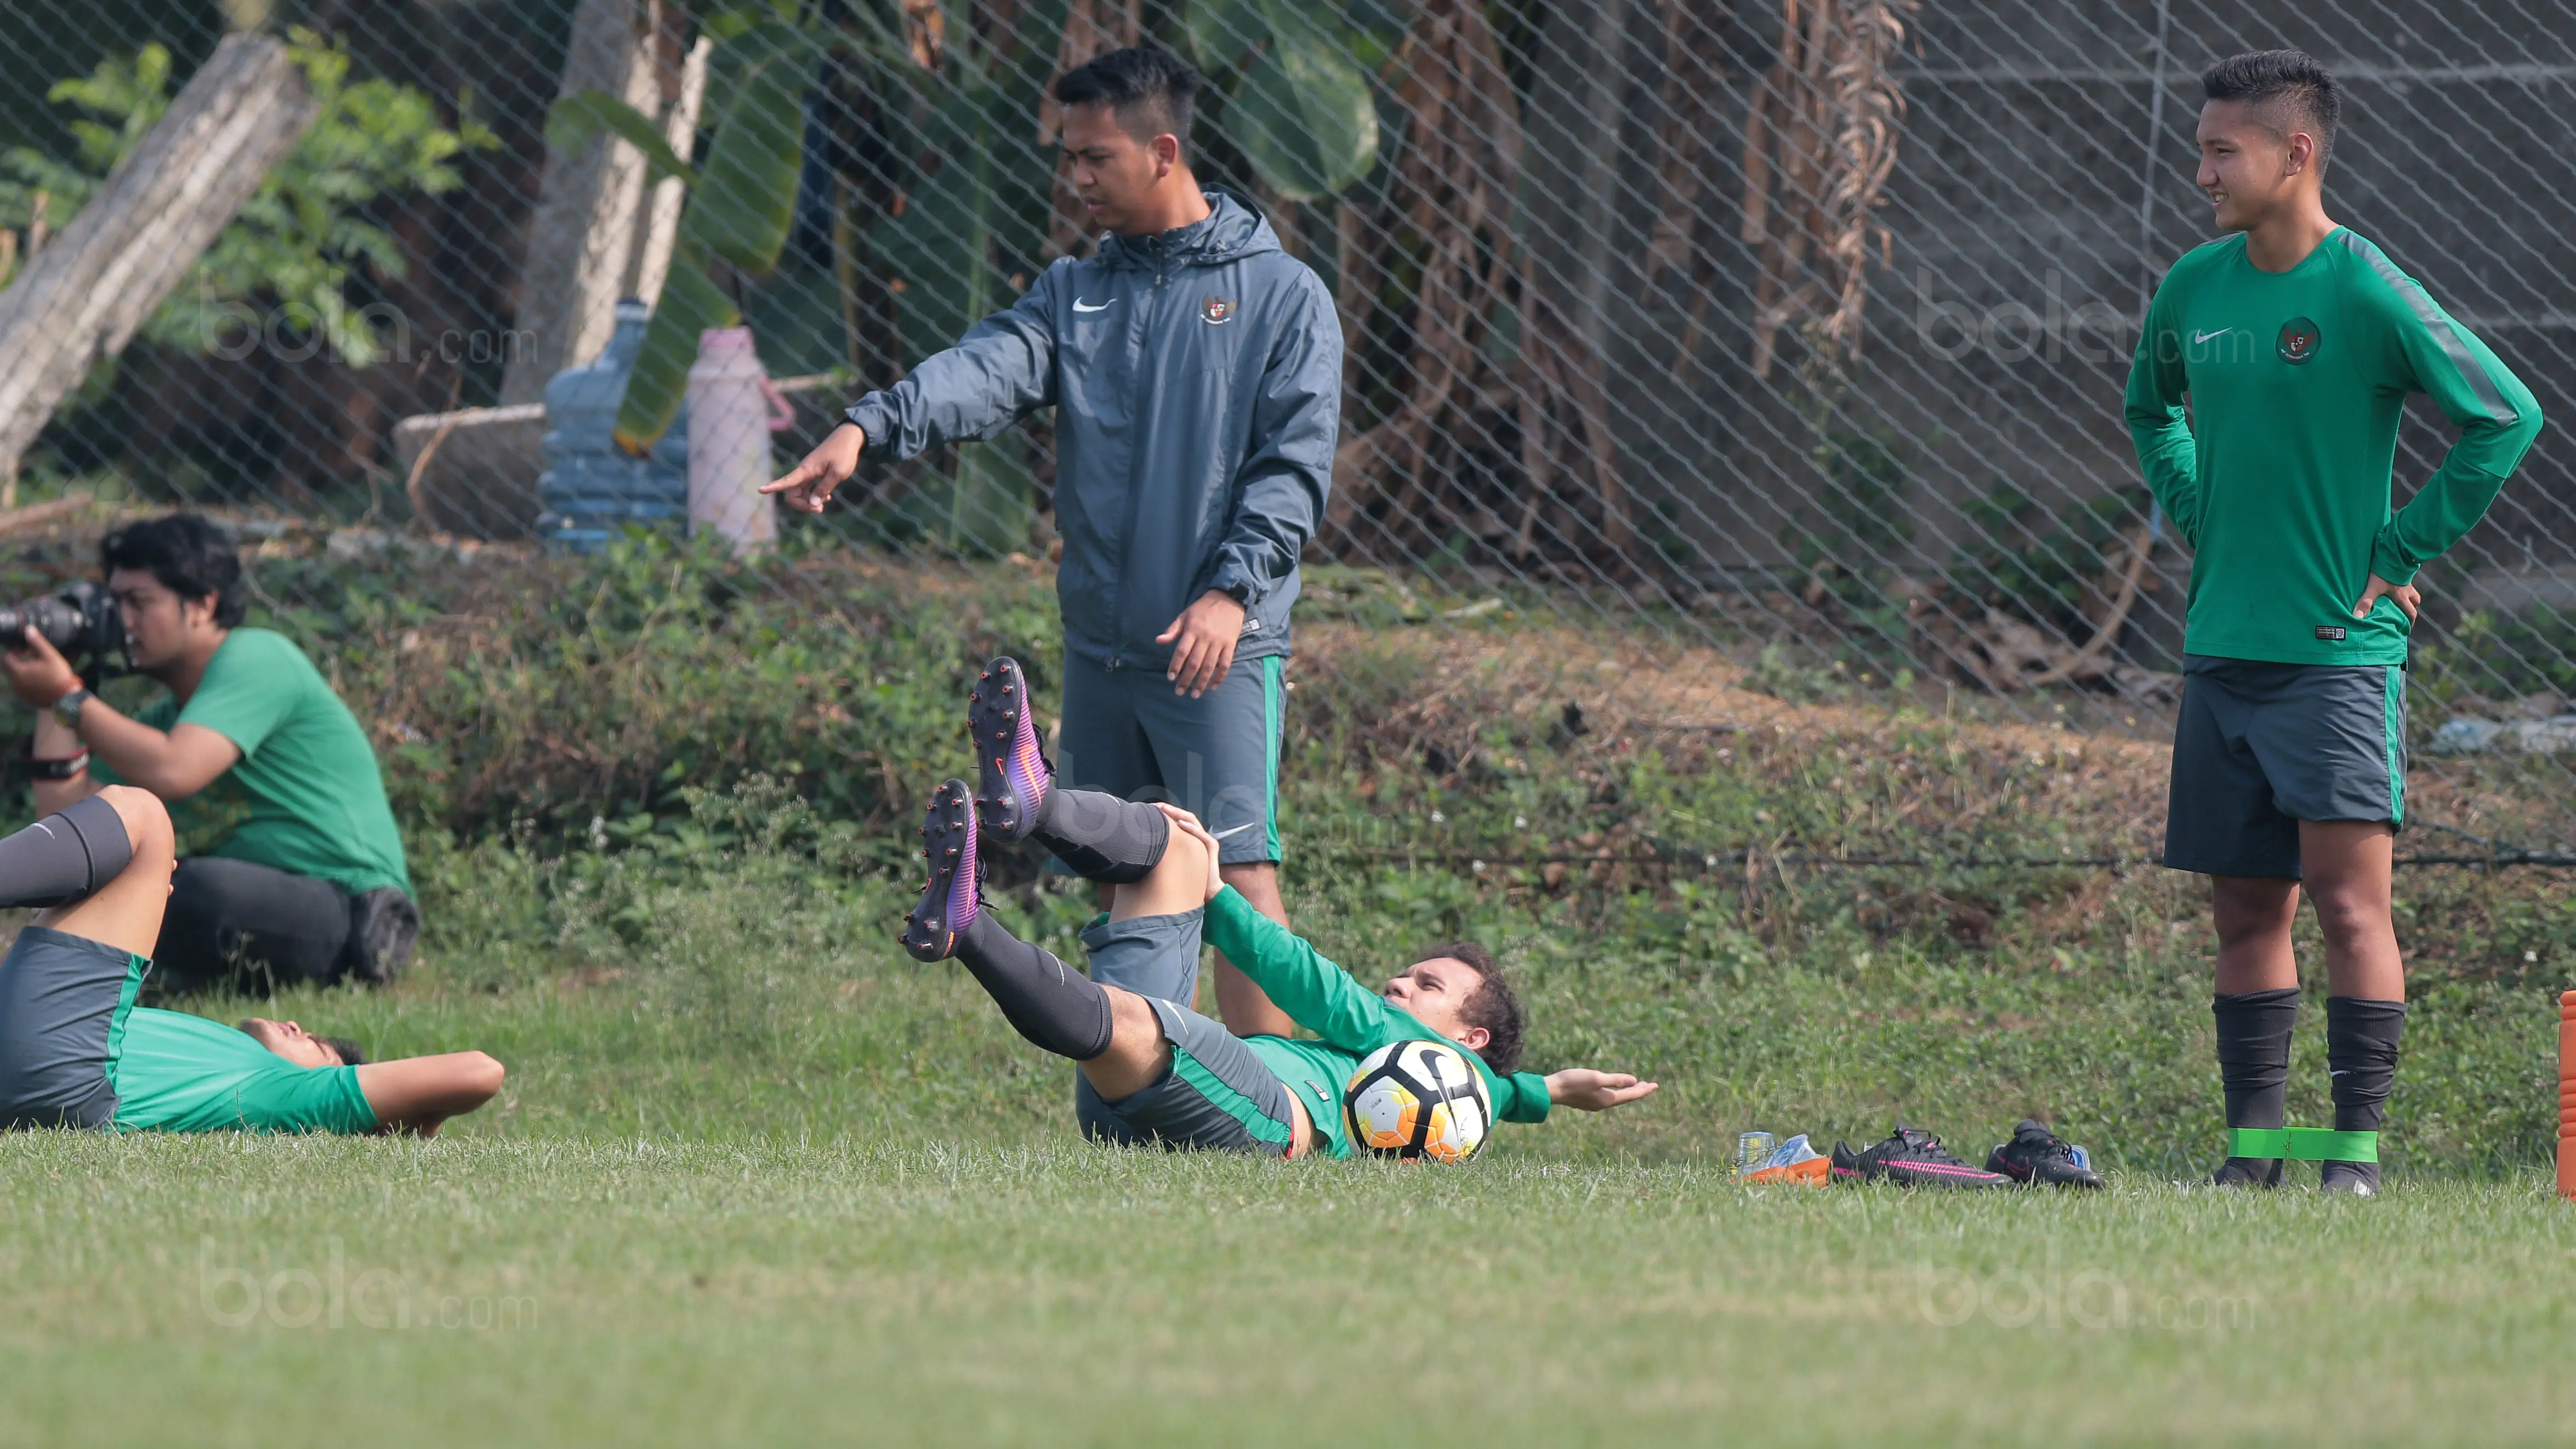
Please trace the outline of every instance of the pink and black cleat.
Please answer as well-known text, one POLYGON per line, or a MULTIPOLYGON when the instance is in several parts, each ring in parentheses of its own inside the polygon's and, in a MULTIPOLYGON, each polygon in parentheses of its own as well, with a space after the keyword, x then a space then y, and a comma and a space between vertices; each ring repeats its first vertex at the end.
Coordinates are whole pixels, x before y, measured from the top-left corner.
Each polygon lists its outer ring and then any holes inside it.
POLYGON ((980 793, 975 801, 982 829, 998 842, 1018 842, 1033 832, 1052 786, 1053 768, 1042 753, 1025 677, 1013 658, 993 659, 982 672, 970 696, 969 722, 980 772, 980 793))
POLYGON ((2014 1177, 1973 1167, 1944 1148, 1938 1137, 1900 1124, 1888 1139, 1855 1153, 1846 1143, 1837 1142, 1828 1171, 1833 1181, 1888 1181, 1909 1186, 1980 1189, 2016 1186, 2014 1177))
POLYGON ((980 906, 979 891, 981 872, 976 818, 964 781, 952 779, 936 788, 926 811, 922 835, 929 872, 920 902, 906 917, 901 942, 910 955, 925 963, 953 957, 959 936, 968 928, 980 906))

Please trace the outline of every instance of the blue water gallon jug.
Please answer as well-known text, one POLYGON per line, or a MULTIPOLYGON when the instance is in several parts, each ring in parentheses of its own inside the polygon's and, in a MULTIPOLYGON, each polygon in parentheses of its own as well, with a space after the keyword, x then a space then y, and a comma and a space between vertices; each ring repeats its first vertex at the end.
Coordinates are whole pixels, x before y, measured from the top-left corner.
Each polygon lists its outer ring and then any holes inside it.
POLYGON ((602 353, 590 362, 558 372, 545 389, 548 429, 542 440, 546 466, 537 483, 542 510, 537 535, 551 547, 582 553, 595 552, 626 527, 641 526, 678 534, 685 528, 688 496, 687 408, 645 458, 633 458, 614 445, 613 428, 652 310, 639 298, 625 298, 616 303, 614 332, 602 353))

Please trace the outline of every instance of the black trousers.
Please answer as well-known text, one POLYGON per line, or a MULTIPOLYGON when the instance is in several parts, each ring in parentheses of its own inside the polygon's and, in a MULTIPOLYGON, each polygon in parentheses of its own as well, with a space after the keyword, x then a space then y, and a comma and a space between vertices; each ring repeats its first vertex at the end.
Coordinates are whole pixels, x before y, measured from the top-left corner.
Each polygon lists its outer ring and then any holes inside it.
POLYGON ((390 888, 355 897, 336 884, 242 861, 198 856, 179 862, 154 957, 156 985, 173 993, 224 987, 256 992, 298 984, 327 984, 352 975, 371 981, 387 980, 408 956, 418 930, 418 915, 405 894, 390 888))

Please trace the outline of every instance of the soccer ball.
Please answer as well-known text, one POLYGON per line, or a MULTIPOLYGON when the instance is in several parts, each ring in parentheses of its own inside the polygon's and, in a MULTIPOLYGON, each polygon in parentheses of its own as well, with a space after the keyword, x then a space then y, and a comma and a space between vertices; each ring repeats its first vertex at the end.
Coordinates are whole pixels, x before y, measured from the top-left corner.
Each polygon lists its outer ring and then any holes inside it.
POLYGON ((1483 1079, 1459 1049, 1444 1041, 1414 1040, 1381 1047, 1364 1058, 1347 1084, 1342 1105, 1351 1142, 1359 1149, 1385 1156, 1460 1164, 1472 1158, 1485 1143, 1492 1121, 1491 1100, 1483 1079))

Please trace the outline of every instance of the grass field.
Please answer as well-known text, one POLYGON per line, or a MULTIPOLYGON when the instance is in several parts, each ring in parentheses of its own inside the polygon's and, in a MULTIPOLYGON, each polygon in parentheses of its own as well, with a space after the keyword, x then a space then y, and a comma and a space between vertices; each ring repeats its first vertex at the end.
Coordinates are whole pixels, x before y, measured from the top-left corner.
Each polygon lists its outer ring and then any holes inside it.
POLYGON ((1706 1168, 1500 1160, 1460 1173, 1094 1152, 1062 1141, 1016 1149, 853 1138, 815 1144, 470 1138, 438 1143, 55 1139, 11 1144, 5 1189, 13 1391, 0 1399, 0 1436, 17 1443, 1176 1444, 2099 1443, 2563 1443, 2576 1398, 2565 1364, 2575 1339, 2576 1218, 2537 1181, 2410 1186, 2365 1205, 2288 1192, 2253 1201, 2131 1179, 2101 1198, 1909 1196, 1886 1190, 1744 1190, 1706 1168))
MULTIPOLYGON (((919 795, 964 761, 956 708, 964 671, 999 646, 1053 658, 1052 611, 1029 580, 878 580, 873 624, 776 635, 639 565, 489 619, 361 591, 302 635, 380 727, 431 935, 395 989, 181 1003, 222 1019, 285 1014, 391 1054, 481 1046, 511 1068, 505 1096, 437 1142, 0 1138, 0 1344, 14 1355, 0 1443, 1506 1444, 1712 1442, 2563 1442, 2576 1409, 2576 1211, 2549 1194, 2555 992, 2576 983, 2576 882, 2556 871, 2409 870, 2399 887, 2413 1007, 2384 1149, 2393 1189, 2371 1204, 2182 1190, 2219 1149, 2205 901, 2195 883, 2159 870, 2026 863, 2146 852, 2161 812, 2162 756, 2135 738, 1980 721, 1970 707, 1740 669, 1708 651, 1659 669, 1617 638, 1408 633, 1396 619, 1305 632, 1284 769, 1291 911, 1324 950, 1373 980, 1421 943, 1470 934, 1495 945, 1533 1011, 1529 1065, 1630 1067, 1665 1089, 1622 1112, 1512 1129, 1464 1172, 1097 1152, 1071 1140, 1068 1070, 1020 1041, 957 969, 916 966, 892 947, 919 795), (2027 1114, 2092 1147, 2115 1186, 2087 1199, 1739 1189, 1724 1166, 1744 1127, 1874 1141, 1898 1119, 1943 1133, 1972 1160, 2027 1114)), ((2428 765, 2411 787, 2427 819, 2523 843, 2565 803, 2493 762, 2428 765)), ((996 871, 995 910, 1072 958, 1087 896, 1041 885, 1023 856, 996 871)), ((2291 1077, 2294 1122, 2329 1120, 2314 998, 2291 1077)))
MULTIPOLYGON (((16 1365, 0 1440, 28 1443, 1626 1444, 1660 1442, 2561 1442, 2576 1407, 2576 1213, 2549 1193, 2530 1134, 2544 1118, 2549 1023, 2530 989, 2455 982, 2422 1010, 2399 1099, 2396 1189, 2375 1203, 2215 1195, 2171 1182, 2211 1156, 2204 965, 2164 917, 2195 904, 2151 875, 2106 895, 2038 970, 2003 969, 1821 921, 1773 942, 1762 970, 1679 969, 1633 920, 1592 953, 1525 922, 1512 952, 1534 1008, 1533 1061, 1638 1064, 1670 1085, 1628 1112, 1513 1129, 1471 1170, 1106 1153, 1069 1139, 1064 1070, 1017 1040, 956 970, 913 965, 884 939, 900 892, 880 876, 817 876, 813 854, 750 839, 553 875, 502 849, 434 860, 447 928, 399 990, 193 1004, 220 1017, 271 1007, 395 1052, 480 1044, 512 1065, 506 1098, 436 1142, 20 1136, 0 1143, 0 1339, 16 1365), (2088 1199, 1738 1188, 1721 1164, 1740 1126, 1875 1137, 1896 1114, 1951 1134, 1970 1157, 2032 1110, 2097 1148, 2116 1187, 2088 1199)), ((1294 903, 1328 947, 1355 965, 1398 955, 1410 918, 1403 875, 1315 872, 1294 903)), ((1081 912, 1078 898, 1016 893, 1004 908, 1037 932, 1081 912)), ((2323 1064, 2302 1057, 2299 1108, 2321 1121, 2323 1064)))

